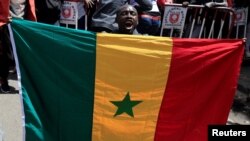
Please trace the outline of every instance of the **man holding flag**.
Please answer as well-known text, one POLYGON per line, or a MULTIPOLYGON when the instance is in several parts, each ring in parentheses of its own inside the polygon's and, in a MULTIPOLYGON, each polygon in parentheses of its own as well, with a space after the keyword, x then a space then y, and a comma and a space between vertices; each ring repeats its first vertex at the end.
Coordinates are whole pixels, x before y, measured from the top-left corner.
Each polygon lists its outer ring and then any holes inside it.
POLYGON ((97 33, 80 30, 75 30, 16 19, 11 22, 13 48, 17 65, 18 76, 21 85, 20 92, 23 105, 24 135, 24 141, 103 141, 207 141, 207 131, 208 125, 217 124, 226 124, 236 89, 243 52, 243 45, 242 40, 186 39, 120 34, 97 33))
POLYGON ((1 26, 9 21, 10 16, 13 17, 14 17, 36 21, 35 7, 34 0, 1 0, 0 3, 0 26, 1 26), (25 12, 26 10, 26 14, 25 12))
POLYGON ((3 26, 9 22, 11 17, 15 18, 26 19, 36 21, 35 9, 34 0, 1 0, 0 3, 0 87, 2 92, 6 93, 10 92, 10 88, 8 84, 8 80, 9 64, 10 61, 8 56, 11 56, 8 54, 12 54, 10 48, 10 44, 9 42, 7 26, 3 26))

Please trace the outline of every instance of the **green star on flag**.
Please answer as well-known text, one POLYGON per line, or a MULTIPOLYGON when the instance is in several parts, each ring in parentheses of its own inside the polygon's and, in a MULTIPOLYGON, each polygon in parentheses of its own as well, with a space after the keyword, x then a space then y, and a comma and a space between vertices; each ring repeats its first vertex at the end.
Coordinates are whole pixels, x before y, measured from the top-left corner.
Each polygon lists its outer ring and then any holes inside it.
POLYGON ((131 101, 130 96, 128 91, 125 97, 122 101, 109 101, 113 104, 118 108, 114 116, 114 117, 118 115, 120 115, 124 113, 127 113, 129 116, 134 117, 133 110, 132 108, 142 102, 143 101, 131 101))

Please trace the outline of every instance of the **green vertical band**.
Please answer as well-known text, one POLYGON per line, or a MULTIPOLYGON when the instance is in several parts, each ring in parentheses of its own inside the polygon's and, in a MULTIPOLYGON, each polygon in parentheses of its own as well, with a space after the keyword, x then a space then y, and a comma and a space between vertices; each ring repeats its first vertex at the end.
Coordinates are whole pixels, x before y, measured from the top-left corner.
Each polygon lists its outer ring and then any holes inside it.
POLYGON ((91 32, 69 29, 38 23, 20 20, 14 20, 11 24, 14 36, 21 75, 21 82, 25 119, 26 141, 91 141, 91 136, 93 113, 94 88, 96 44, 96 34, 91 32))

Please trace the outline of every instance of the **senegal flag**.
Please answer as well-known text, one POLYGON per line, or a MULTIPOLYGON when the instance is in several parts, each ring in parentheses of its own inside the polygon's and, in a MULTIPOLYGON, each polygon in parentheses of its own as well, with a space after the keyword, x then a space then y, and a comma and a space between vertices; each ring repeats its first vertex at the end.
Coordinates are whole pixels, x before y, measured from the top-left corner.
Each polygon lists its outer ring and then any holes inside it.
POLYGON ((128 35, 101 33, 70 29, 22 20, 13 20, 9 27, 21 89, 20 94, 22 100, 24 121, 24 141, 206 141, 208 124, 226 124, 235 93, 244 48, 241 40, 190 39, 182 39, 136 35, 128 35))

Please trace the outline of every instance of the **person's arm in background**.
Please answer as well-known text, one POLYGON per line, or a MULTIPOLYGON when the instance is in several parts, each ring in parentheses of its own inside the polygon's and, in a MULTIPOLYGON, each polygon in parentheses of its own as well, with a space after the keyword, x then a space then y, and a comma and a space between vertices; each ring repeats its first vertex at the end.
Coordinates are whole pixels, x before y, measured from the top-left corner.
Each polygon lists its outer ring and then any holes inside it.
POLYGON ((224 2, 209 2, 205 3, 205 6, 209 7, 213 7, 217 6, 218 7, 219 6, 224 7, 228 7, 228 3, 227 0, 222 1, 224 2))

